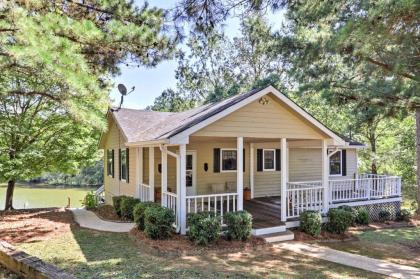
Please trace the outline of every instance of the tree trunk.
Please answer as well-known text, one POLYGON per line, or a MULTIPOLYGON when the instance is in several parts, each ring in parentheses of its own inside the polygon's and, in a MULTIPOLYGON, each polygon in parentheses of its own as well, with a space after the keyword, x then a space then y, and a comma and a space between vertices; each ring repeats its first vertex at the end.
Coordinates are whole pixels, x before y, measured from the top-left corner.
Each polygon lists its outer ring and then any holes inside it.
POLYGON ((13 196, 15 185, 15 180, 9 180, 8 183, 8 185, 6 193, 5 210, 13 210, 13 196))
POLYGON ((417 162, 417 207, 417 213, 419 213, 420 215, 420 107, 417 107, 416 110, 416 142, 417 162))
POLYGON ((374 135, 368 140, 370 140, 372 161, 371 162, 371 173, 373 174, 377 174, 377 161, 376 154, 377 150, 376 145, 376 140, 374 135))

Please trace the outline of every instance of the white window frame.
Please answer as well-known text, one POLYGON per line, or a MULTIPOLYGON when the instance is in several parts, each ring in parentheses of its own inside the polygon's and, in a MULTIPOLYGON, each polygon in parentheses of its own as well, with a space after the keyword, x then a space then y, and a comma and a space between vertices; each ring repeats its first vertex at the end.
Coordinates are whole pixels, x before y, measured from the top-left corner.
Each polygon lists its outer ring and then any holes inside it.
POLYGON ((112 167, 113 164, 115 164, 115 162, 113 162, 112 153, 113 153, 113 149, 107 149, 106 158, 107 160, 106 161, 107 173, 108 177, 112 177, 114 174, 114 169, 112 167), (111 166, 112 172, 110 175, 108 166, 109 160, 111 160, 111 166), (109 152, 111 155, 111 156, 109 159, 109 152))
POLYGON ((120 181, 127 182, 128 169, 127 168, 127 150, 125 148, 121 148, 120 150, 121 154, 120 158, 122 158, 122 153, 124 150, 125 154, 125 160, 121 160, 120 165, 120 174, 121 178, 120 181), (122 176, 122 168, 123 166, 122 162, 125 161, 126 169, 126 175, 125 173, 126 177, 124 179, 122 176))
POLYGON ((328 157, 329 161, 329 176, 342 176, 343 160, 342 150, 338 150, 336 151, 328 157), (336 153, 340 153, 340 173, 338 174, 331 174, 331 157, 336 153))
POLYGON ((224 148, 220 149, 220 172, 228 173, 231 172, 237 172, 238 164, 238 158, 237 149, 235 148, 224 148), (234 170, 223 170, 223 151, 235 151, 237 155, 236 160, 236 169, 234 170))
POLYGON ((263 159, 262 157, 263 163, 263 171, 276 171, 276 149, 263 149, 263 159), (274 157, 273 164, 273 168, 271 169, 266 169, 265 166, 265 151, 272 151, 273 153, 273 159, 274 157))

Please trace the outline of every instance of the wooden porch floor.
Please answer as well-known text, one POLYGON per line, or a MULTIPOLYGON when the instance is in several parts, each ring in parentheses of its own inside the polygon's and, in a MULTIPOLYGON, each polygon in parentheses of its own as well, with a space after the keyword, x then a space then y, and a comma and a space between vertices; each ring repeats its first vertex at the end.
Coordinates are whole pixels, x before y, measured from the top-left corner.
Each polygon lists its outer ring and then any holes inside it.
POLYGON ((279 226, 285 225, 285 223, 280 220, 281 216, 280 196, 273 196, 271 197, 255 198, 249 201, 244 201, 244 209, 253 215, 253 228, 256 229, 279 226))

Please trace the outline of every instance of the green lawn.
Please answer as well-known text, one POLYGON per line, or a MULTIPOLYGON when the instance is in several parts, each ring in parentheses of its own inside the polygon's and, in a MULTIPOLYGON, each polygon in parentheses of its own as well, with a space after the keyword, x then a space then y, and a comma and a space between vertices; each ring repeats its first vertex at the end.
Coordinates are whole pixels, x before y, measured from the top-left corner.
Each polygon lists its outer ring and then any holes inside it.
POLYGON ((269 248, 254 252, 225 254, 221 255, 211 254, 178 258, 171 258, 159 257, 148 254, 135 244, 126 234, 104 233, 81 229, 73 229, 72 232, 46 240, 17 244, 19 248, 48 262, 55 264, 80 278, 215 278, 276 278, 283 277, 306 278, 383 278, 378 275, 332 263, 302 256, 274 248, 269 248))
POLYGON ((357 232, 358 241, 330 243, 320 243, 320 245, 324 245, 336 249, 348 252, 364 255, 371 257, 385 260, 401 264, 409 265, 420 268, 420 227, 416 227, 414 228, 409 228, 387 229, 373 231, 357 232))

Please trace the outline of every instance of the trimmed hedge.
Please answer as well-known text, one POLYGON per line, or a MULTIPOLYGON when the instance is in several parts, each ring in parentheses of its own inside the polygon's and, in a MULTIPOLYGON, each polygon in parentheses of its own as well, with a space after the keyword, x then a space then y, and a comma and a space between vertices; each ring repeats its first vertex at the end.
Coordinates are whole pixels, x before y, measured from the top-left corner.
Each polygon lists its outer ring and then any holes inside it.
POLYGON ((219 216, 215 216, 213 212, 199 212, 197 213, 192 213, 188 215, 188 220, 187 220, 189 228, 188 235, 189 239, 195 243, 199 245, 207 245, 219 239, 221 230, 221 221, 219 216))
POLYGON ((321 215, 318 211, 308 210, 302 213, 299 218, 300 218, 300 229, 306 233, 307 233, 313 236, 317 236, 321 234, 322 219, 321 215))
POLYGON ((121 213, 121 217, 122 217, 128 220, 133 220, 133 214, 134 206, 140 202, 140 200, 133 197, 126 197, 121 200, 120 209, 121 213))
POLYGON ((391 213, 387 210, 381 210, 378 214, 379 221, 382 222, 390 221, 391 219, 391 213))
POLYGON ((397 221, 404 221, 409 222, 411 217, 412 217, 412 213, 408 210, 406 209, 402 209, 398 212, 397 213, 396 217, 397 221))
POLYGON ((121 205, 122 199, 127 198, 127 196, 113 196, 112 199, 114 208, 117 214, 117 215, 121 217, 121 205))
POLYGON ((85 197, 82 201, 82 205, 86 207, 88 209, 92 209, 97 207, 98 206, 98 202, 95 195, 93 191, 92 191, 88 193, 87 193, 85 197))
POLYGON ((335 233, 340 234, 344 233, 351 225, 353 221, 353 217, 352 212, 349 211, 344 209, 338 208, 333 208, 328 211, 329 222, 327 226, 327 229, 331 232, 335 233))
POLYGON ((244 241, 248 239, 251 235, 252 227, 252 215, 246 211, 238 211, 234 212, 229 212, 225 214, 225 218, 227 229, 226 235, 229 240, 240 240, 244 241))
POLYGON ((342 209, 351 213, 352 216, 352 220, 351 225, 355 225, 357 217, 357 210, 350 206, 346 205, 344 205, 337 207, 340 209, 342 209))
POLYGON ((137 224, 138 229, 143 230, 145 229, 145 210, 150 207, 159 207, 161 206, 157 203, 149 201, 150 202, 141 202, 135 205, 133 211, 134 222, 137 224))
POLYGON ((161 206, 157 207, 151 206, 152 207, 147 207, 144 213, 144 232, 146 236, 152 239, 166 239, 170 237, 172 233, 173 229, 172 225, 175 221, 175 217, 174 212, 170 209, 162 207, 161 206))
POLYGON ((368 210, 364 208, 360 208, 357 212, 356 221, 357 224, 362 225, 368 225, 369 223, 369 214, 368 210))

